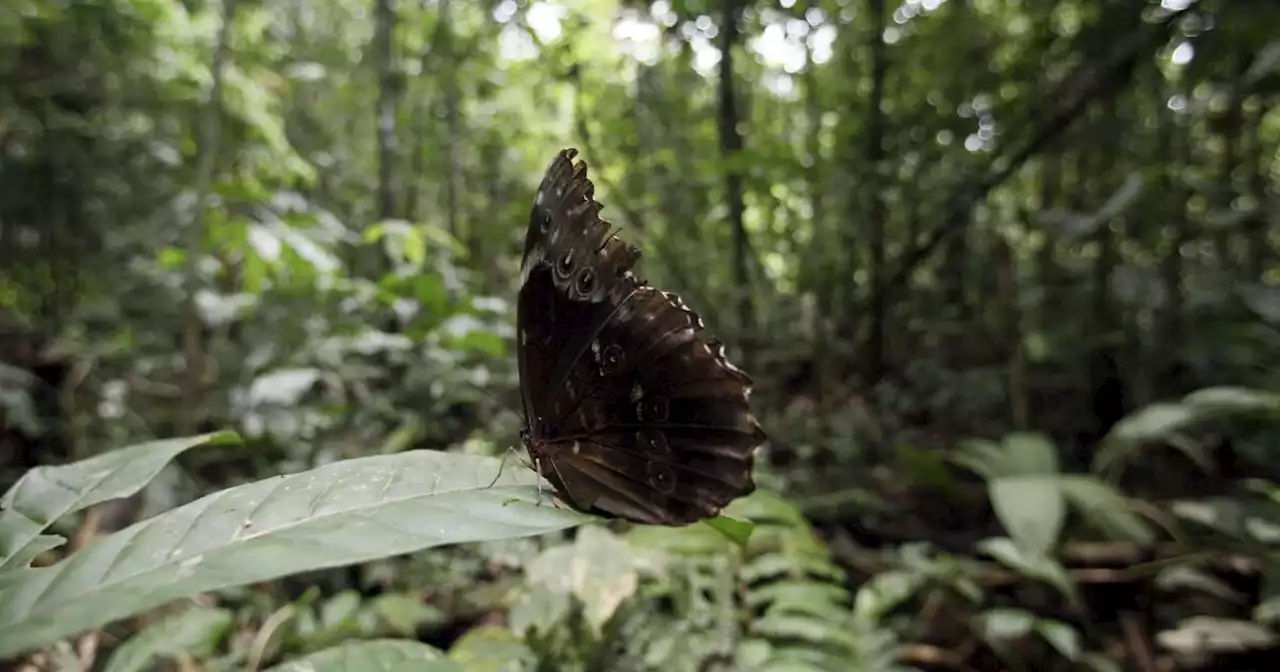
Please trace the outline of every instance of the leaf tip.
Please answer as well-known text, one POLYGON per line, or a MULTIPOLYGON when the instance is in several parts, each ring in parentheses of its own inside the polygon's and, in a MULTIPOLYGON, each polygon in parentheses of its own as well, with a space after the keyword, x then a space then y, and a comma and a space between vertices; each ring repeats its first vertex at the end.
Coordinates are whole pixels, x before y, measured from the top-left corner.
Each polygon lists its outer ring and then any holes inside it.
POLYGON ((755 527, 754 523, 748 520, 722 515, 702 521, 707 525, 721 534, 740 547, 745 548, 755 527))
POLYGON ((243 439, 235 430, 222 430, 205 435, 203 445, 240 445, 244 443, 243 439))

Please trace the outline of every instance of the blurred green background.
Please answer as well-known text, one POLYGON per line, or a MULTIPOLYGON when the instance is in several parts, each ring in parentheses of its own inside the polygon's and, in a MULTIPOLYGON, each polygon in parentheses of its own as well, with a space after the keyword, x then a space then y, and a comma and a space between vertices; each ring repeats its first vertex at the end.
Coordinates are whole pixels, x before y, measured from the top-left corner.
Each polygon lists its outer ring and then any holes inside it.
POLYGON ((37 466, 66 463, 145 441, 233 428, 245 441, 185 452, 139 495, 104 502, 53 527, 74 543, 36 559, 42 566, 130 524, 223 489, 354 458, 424 449, 497 457, 520 444, 513 332, 521 244, 535 186, 556 150, 576 146, 589 164, 606 217, 645 252, 639 275, 682 296, 757 382, 752 402, 771 439, 756 458, 760 492, 734 506, 758 527, 744 548, 703 526, 669 529, 593 523, 569 532, 445 547, 210 592, 14 658, 37 669, 232 670, 311 662, 318 669, 607 670, 1105 670, 1254 669, 1279 652, 1280 434, 1280 4, 1221 0, 563 0, 555 2, 429 0, 9 0, 0 17, 0 488, 37 466))

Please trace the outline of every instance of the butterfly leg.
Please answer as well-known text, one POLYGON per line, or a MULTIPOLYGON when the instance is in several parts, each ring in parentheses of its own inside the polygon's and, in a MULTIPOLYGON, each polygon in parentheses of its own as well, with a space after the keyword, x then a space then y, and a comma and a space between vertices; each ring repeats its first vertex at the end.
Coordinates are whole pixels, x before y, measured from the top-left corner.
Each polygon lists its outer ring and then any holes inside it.
MULTIPOLYGON (((543 480, 541 470, 541 460, 536 458, 530 466, 537 474, 538 478, 536 506, 540 506, 543 492, 542 484, 543 480)), ((550 497, 550 502, 553 507, 559 509, 564 509, 568 507, 557 498, 554 495, 550 497)), ((551 467, 555 467, 554 462, 551 467)))
MULTIPOLYGON (((517 455, 517 459, 520 460, 519 455, 514 447, 509 447, 508 450, 504 454, 499 466, 498 472, 486 489, 491 488, 497 483, 503 471, 508 457, 513 453, 517 455)), ((532 469, 534 466, 522 460, 520 461, 525 466, 532 469)))
POLYGON ((534 457, 534 469, 538 477, 537 480, 537 497, 535 505, 540 507, 542 494, 542 486, 541 461, 534 457))
POLYGON ((512 451, 510 447, 507 452, 505 452, 499 465, 497 473, 486 489, 491 488, 496 484, 502 473, 505 466, 505 462, 512 451))

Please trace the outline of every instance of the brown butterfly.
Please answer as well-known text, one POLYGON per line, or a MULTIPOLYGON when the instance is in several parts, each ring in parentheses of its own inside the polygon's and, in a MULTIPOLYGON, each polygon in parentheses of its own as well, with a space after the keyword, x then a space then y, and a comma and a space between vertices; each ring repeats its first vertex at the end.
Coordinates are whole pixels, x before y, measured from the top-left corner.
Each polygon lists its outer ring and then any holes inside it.
POLYGON ((631 274, 641 252, 610 233, 612 226, 601 218, 585 162, 572 163, 578 151, 565 148, 552 162, 536 195, 526 235, 517 318, 519 371, 525 419, 522 439, 537 469, 572 508, 650 524, 683 525, 717 515, 727 503, 756 489, 752 478, 753 452, 766 436, 748 407, 752 380, 726 360, 721 344, 699 338, 702 322, 676 295, 656 289, 631 274))

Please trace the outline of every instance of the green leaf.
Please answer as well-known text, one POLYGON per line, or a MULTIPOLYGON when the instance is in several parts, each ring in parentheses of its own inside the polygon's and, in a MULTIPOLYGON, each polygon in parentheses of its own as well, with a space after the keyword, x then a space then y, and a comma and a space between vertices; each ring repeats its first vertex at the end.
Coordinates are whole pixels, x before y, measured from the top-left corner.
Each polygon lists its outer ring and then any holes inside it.
POLYGON ((1004 459, 1001 465, 1006 475, 1056 475, 1060 473, 1060 469, 1057 448, 1045 435, 1027 432, 1015 432, 1006 436, 1002 442, 1001 448, 1004 459))
POLYGON ((1123 213, 1143 192, 1145 185, 1145 179, 1143 173, 1139 171, 1134 171, 1128 174, 1125 180, 1119 188, 1109 197, 1107 201, 1094 215, 1097 220, 1104 222, 1108 221, 1123 213))
POLYGON ((721 515, 714 518, 702 520, 703 523, 719 532, 741 548, 745 549, 755 527, 754 523, 750 521, 721 515))
POLYGON ((172 657, 181 653, 190 653, 197 656, 207 654, 226 633, 233 621, 233 613, 227 609, 195 607, 164 619, 148 627, 134 636, 114 651, 104 672, 137 672, 154 668, 159 659, 172 657))
POLYGON ((1252 84, 1280 71, 1280 41, 1272 41, 1261 49, 1255 59, 1246 72, 1243 78, 1245 82, 1252 84))
POLYGON ((1178 403, 1156 403, 1148 406, 1124 418, 1114 426, 1104 441, 1130 443, 1160 439, 1172 432, 1180 429, 1197 419, 1197 415, 1188 407, 1178 403))
POLYGON ((591 516, 538 503, 537 475, 528 470, 506 470, 493 487, 488 487, 499 467, 499 459, 423 450, 349 460, 221 491, 113 534, 53 565, 25 571, 21 579, 0 591, 0 658, 194 594, 315 569, 351 564, 445 544, 536 535, 593 520, 591 516))
POLYGON ((1273 414, 1280 413, 1280 394, 1240 387, 1221 386, 1201 389, 1185 396, 1182 403, 1204 415, 1215 416, 1219 415, 1256 413, 1273 414))
POLYGON ((33 560, 41 554, 65 544, 66 538, 60 535, 42 535, 35 537, 21 550, 8 558, 11 568, 7 568, 0 572, 0 589, 20 579, 29 568, 33 560))
POLYGON ((384 220, 364 229, 362 238, 366 243, 382 240, 384 250, 389 258, 417 266, 424 261, 426 248, 424 238, 421 231, 405 220, 384 220))
POLYGON ((989 496, 995 513, 1016 544, 1028 554, 1034 556, 1046 555, 1054 546, 1065 520, 1065 504, 1059 484, 1060 474, 1057 449, 1047 437, 1036 433, 1016 432, 1010 434, 999 444, 984 440, 965 441, 953 460, 987 479, 989 496))
POLYGON ((708 525, 693 525, 673 528, 660 526, 640 525, 627 532, 628 543, 634 548, 688 556, 700 556, 718 554, 730 548, 726 543, 727 537, 721 532, 708 525))
POLYGON ((1121 185, 1097 211, 1090 213, 1071 213, 1060 217, 1055 226, 1064 237, 1078 239, 1093 235, 1100 227, 1108 224, 1134 203, 1144 190, 1145 182, 1143 173, 1139 171, 1132 171, 1121 185))
MULTIPOLYGON (((775 659, 757 667, 750 668, 759 672, 828 672, 831 668, 820 664, 816 662, 812 663, 799 660, 779 660, 775 659)), ((774 651, 773 656, 781 655, 781 652, 774 651)))
POLYGON ((751 625, 752 632, 757 635, 764 635, 777 640, 796 639, 812 644, 837 646, 847 650, 858 650, 860 642, 847 628, 847 624, 839 622, 832 622, 799 616, 769 614, 755 620, 751 625))
POLYGON ((496 357, 505 355, 507 345, 502 335, 495 332, 485 323, 470 315, 454 315, 442 323, 439 328, 442 335, 442 344, 452 349, 465 350, 477 350, 496 357))
POLYGON ((459 257, 465 257, 468 251, 467 245, 451 234, 443 227, 427 223, 417 224, 426 241, 434 245, 445 248, 452 254, 459 257))
POLYGON ((725 507, 724 514, 733 518, 753 521, 757 526, 771 522, 787 526, 808 526, 806 519, 795 505, 778 494, 763 490, 758 490, 745 497, 738 498, 725 507))
POLYGON ((986 439, 969 439, 960 442, 958 449, 952 456, 952 460, 963 467, 986 479, 991 479, 998 475, 998 470, 1002 457, 1001 447, 994 442, 986 439))
POLYGON ((0 500, 0 570, 25 567, 36 554, 53 547, 49 543, 51 537, 38 538, 47 527, 62 517, 108 500, 131 496, 143 488, 178 454, 198 446, 240 442, 235 432, 217 432, 203 435, 150 442, 112 451, 67 465, 38 467, 27 472, 0 500), (40 550, 33 554, 28 546, 33 543, 40 544, 40 550))
POLYGON ((1146 543, 1154 542, 1155 534, 1145 520, 1134 513, 1128 500, 1115 489, 1092 476, 1062 476, 1060 485, 1061 491, 1081 512, 1087 521, 1112 539, 1146 543))
POLYGON ((1105 437, 1094 461, 1094 470, 1100 473, 1108 471, 1143 445, 1149 443, 1164 442, 1185 453, 1193 460, 1202 465, 1208 461, 1199 442, 1180 440, 1180 433, 1206 420, 1242 416, 1280 417, 1280 394, 1247 388, 1222 386, 1201 389, 1186 396, 1178 403, 1163 402, 1150 405, 1122 419, 1105 437))
POLYGON ((1280 287, 1259 283, 1242 282, 1238 289, 1240 298, 1243 304, 1250 310, 1263 322, 1274 327, 1280 324, 1280 287))
POLYGON ((936 450, 924 449, 900 440, 894 447, 897 464, 904 478, 917 487, 942 495, 947 501, 962 502, 964 495, 964 490, 949 464, 945 454, 936 450))
POLYGON ((1000 444, 984 439, 972 439, 964 441, 953 457, 953 461, 989 480, 1010 476, 1041 475, 1056 475, 1060 472, 1057 450, 1053 443, 1043 435, 1026 432, 1010 433, 1000 444))
POLYGON ((531 669, 537 660, 535 655, 524 642, 508 629, 496 626, 482 626, 466 632, 451 648, 448 655, 449 659, 464 665, 467 672, 501 672, 512 669, 531 669))
POLYGON ((1060 484, 1061 477, 1057 475, 1047 476, 1019 476, 1001 477, 990 482, 988 488, 989 494, 995 513, 1016 544, 1028 554, 1033 556, 1048 555, 1055 545, 1065 519, 1065 503, 1060 484))
POLYGON ((1280 557, 1273 557, 1268 560, 1257 606, 1254 609, 1253 616, 1255 620, 1263 624, 1274 628, 1280 621, 1280 557))
POLYGON ((44 427, 28 390, 33 384, 33 378, 25 372, 0 362, 0 413, 3 413, 3 420, 5 428, 15 428, 30 436, 39 436, 43 433, 44 427))
POLYGON ((855 599, 854 613, 856 617, 872 622, 876 622, 913 596, 924 586, 929 577, 924 573, 899 570, 892 570, 876 574, 858 589, 855 599))
POLYGON ((323 602, 320 607, 319 612, 320 628, 327 630, 336 629, 353 621, 359 616, 361 605, 361 596, 357 591, 350 589, 339 592, 323 602))
POLYGON ((374 610, 382 620, 398 634, 412 637, 423 623, 440 624, 450 620, 439 608, 424 602, 422 596, 417 592, 410 593, 391 593, 379 596, 373 600, 374 610))
POLYGON ((771 613, 805 614, 833 620, 841 620, 847 613, 847 608, 843 605, 848 595, 842 586, 805 579, 785 579, 769 583, 750 591, 745 597, 744 603, 754 608, 766 606, 771 613))
POLYGON ((1004 643, 1023 637, 1031 632, 1035 626, 1036 618, 1032 613, 1021 609, 1005 608, 993 608, 981 614, 978 619, 980 634, 985 641, 995 644, 1004 643))
POLYGON ((546 550, 530 563, 526 571, 527 580, 532 584, 546 587, 555 593, 575 596, 581 603, 588 624, 599 634, 623 601, 635 593, 638 585, 638 579, 632 552, 627 541, 601 526, 588 526, 580 530, 572 546, 557 546, 546 550))
MULTIPOLYGON (((450 296, 449 289, 445 281, 437 272, 421 272, 407 279, 396 278, 396 283, 405 283, 410 294, 421 303, 428 314, 444 313, 449 310, 449 302, 450 296)), ((401 298, 398 292, 387 297, 388 301, 392 303, 401 298)))
POLYGON ((1069 661, 1077 661, 1083 653, 1080 633, 1073 627, 1060 621, 1047 619, 1038 619, 1035 625, 1035 630, 1060 654, 1069 661))
POLYGON ((1045 582, 1061 591, 1073 604, 1079 604, 1079 597, 1075 586, 1064 568, 1056 559, 1043 555, 1037 556, 1027 554, 1010 539, 1000 537, 983 540, 977 544, 978 549, 988 554, 1004 565, 1021 573, 1025 576, 1045 582))
POLYGON ((378 639, 344 643, 271 668, 269 672, 345 672, 349 670, 359 670, 363 672, 464 672, 464 668, 455 662, 448 660, 440 650, 423 643, 408 640, 378 639))
POLYGON ((1094 670, 1096 672, 1124 672, 1123 668, 1105 653, 1086 653, 1079 658, 1081 668, 1094 670))
POLYGON ((172 247, 166 247, 161 249, 156 253, 156 258, 159 265, 166 269, 173 270, 181 268, 185 265, 186 253, 183 249, 172 247))
POLYGON ((1226 616, 1196 615, 1181 620, 1176 628, 1162 631, 1157 635, 1156 640, 1161 647, 1178 655, 1192 655, 1207 650, 1263 650, 1275 646, 1280 639, 1265 626, 1245 620, 1226 616))

